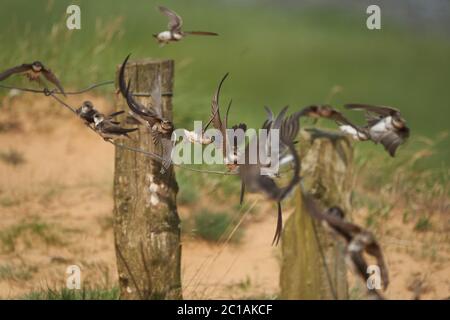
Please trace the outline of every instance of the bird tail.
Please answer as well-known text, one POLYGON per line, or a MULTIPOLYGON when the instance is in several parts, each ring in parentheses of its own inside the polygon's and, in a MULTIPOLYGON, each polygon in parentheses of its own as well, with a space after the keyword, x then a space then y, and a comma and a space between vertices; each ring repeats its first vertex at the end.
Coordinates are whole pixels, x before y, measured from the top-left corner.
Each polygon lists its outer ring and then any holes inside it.
POLYGON ((218 36, 218 34, 213 32, 197 31, 186 31, 188 32, 184 32, 184 34, 189 35, 201 35, 214 36, 218 36))
POLYGON ((277 220, 276 230, 272 243, 272 245, 278 245, 278 243, 281 237, 282 229, 282 214, 281 203, 279 202, 277 202, 278 211, 278 215, 277 220))

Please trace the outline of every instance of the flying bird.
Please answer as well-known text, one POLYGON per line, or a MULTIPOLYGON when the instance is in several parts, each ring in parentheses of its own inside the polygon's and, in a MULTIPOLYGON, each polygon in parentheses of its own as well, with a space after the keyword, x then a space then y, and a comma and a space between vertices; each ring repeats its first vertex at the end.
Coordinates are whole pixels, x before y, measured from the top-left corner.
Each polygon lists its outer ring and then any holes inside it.
MULTIPOLYGON (((84 101, 81 106, 77 109, 76 110, 77 115, 82 119, 84 120, 87 125, 95 124, 94 123, 94 116, 100 112, 96 110, 92 102, 90 101, 84 101)), ((124 111, 118 111, 113 113, 112 113, 107 116, 106 119, 111 120, 111 123, 119 125, 121 123, 117 121, 112 121, 113 118, 120 115, 124 113, 124 111)))
POLYGON ((163 44, 167 44, 171 42, 179 41, 188 35, 198 35, 217 36, 218 34, 213 32, 197 31, 182 31, 181 29, 183 24, 183 20, 178 14, 171 10, 162 6, 157 7, 161 13, 168 17, 169 21, 168 26, 169 31, 164 31, 157 34, 153 34, 153 37, 157 39, 158 43, 163 44))
MULTIPOLYGON (((332 207, 323 212, 319 208, 316 202, 311 195, 304 195, 303 197, 307 208, 312 217, 327 225, 327 229, 331 229, 338 235, 344 239, 346 243, 346 261, 354 272, 367 283, 371 274, 367 274, 368 265, 364 257, 364 252, 374 257, 380 270, 380 274, 384 290, 389 286, 389 279, 388 270, 385 263, 381 248, 379 244, 372 233, 356 225, 345 220, 343 211, 338 207, 332 207)), ((376 298, 382 299, 381 295, 376 291, 368 288, 368 293, 376 298)))
POLYGON ((35 81, 44 86, 45 87, 42 80, 41 75, 43 75, 45 79, 53 84, 58 88, 61 93, 65 95, 64 90, 60 82, 53 72, 42 64, 40 61, 36 61, 32 63, 26 63, 9 69, 4 71, 5 72, 0 73, 0 81, 2 81, 14 74, 22 74, 26 76, 30 81, 35 81))
POLYGON ((404 143, 409 138, 410 130, 406 125, 406 121, 402 118, 399 110, 391 107, 383 106, 377 106, 362 104, 346 104, 345 108, 353 110, 364 110, 366 113, 366 119, 367 123, 366 126, 354 128, 344 124, 339 127, 344 132, 352 136, 355 140, 362 141, 371 140, 377 144, 380 143, 384 146, 385 150, 393 157, 395 156, 397 148, 404 143))
POLYGON ((211 100, 211 116, 209 121, 205 126, 203 130, 204 131, 208 128, 209 124, 212 124, 213 128, 219 131, 221 140, 219 141, 215 141, 219 146, 222 151, 222 155, 225 163, 229 171, 232 171, 236 169, 237 165, 239 146, 245 138, 243 135, 231 135, 236 134, 238 130, 242 130, 243 134, 247 130, 247 126, 245 123, 241 123, 228 127, 228 118, 232 100, 228 105, 224 118, 221 117, 219 99, 222 86, 225 80, 228 76, 227 72, 221 80, 211 100), (232 136, 233 141, 230 141, 232 136))
POLYGON ((128 55, 121 66, 119 74, 119 85, 120 91, 124 97, 131 111, 131 115, 140 123, 148 127, 154 144, 162 146, 163 160, 163 165, 164 169, 168 168, 171 162, 171 155, 173 144, 171 139, 174 128, 173 122, 164 117, 162 113, 161 79, 159 77, 159 84, 155 84, 151 92, 152 104, 150 107, 146 107, 134 99, 133 95, 130 91, 130 81, 127 86, 125 79, 125 68, 130 55, 128 55))
POLYGON ((292 117, 284 118, 288 107, 283 108, 279 114, 275 119, 269 108, 266 107, 269 117, 264 122, 261 129, 266 130, 267 134, 268 140, 263 135, 265 131, 260 131, 260 134, 253 138, 246 147, 245 152, 245 159, 239 162, 239 173, 241 180, 241 204, 243 200, 245 190, 265 194, 270 200, 277 202, 277 224, 275 233, 272 244, 277 245, 281 237, 282 227, 282 213, 281 202, 294 188, 300 180, 300 162, 294 144, 294 140, 298 133, 299 129, 298 119, 292 117), (294 171, 292 177, 285 187, 278 186, 274 180, 273 176, 262 174, 262 168, 274 165, 276 164, 265 161, 270 157, 271 150, 270 133, 271 130, 279 130, 280 141, 279 142, 279 158, 275 161, 280 161, 287 150, 292 158, 294 163, 294 171), (252 143, 256 143, 257 147, 256 151, 258 156, 256 163, 250 163, 250 153, 252 152, 250 147, 252 143), (262 144, 260 139, 264 139, 262 144))
POLYGON ((138 130, 138 128, 123 128, 109 120, 102 113, 98 113, 93 116, 94 120, 94 128, 106 141, 113 140, 124 137, 132 138, 127 134, 138 130))

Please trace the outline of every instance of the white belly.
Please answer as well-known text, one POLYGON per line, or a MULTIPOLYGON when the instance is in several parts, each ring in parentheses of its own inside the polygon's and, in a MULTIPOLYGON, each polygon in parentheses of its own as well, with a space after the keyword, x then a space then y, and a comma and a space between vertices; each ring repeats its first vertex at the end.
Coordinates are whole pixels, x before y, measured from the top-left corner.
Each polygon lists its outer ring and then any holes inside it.
POLYGON ((172 39, 172 36, 170 31, 162 31, 164 32, 160 32, 157 37, 158 37, 159 40, 164 41, 168 41, 172 39))
POLYGON ((392 124, 392 119, 390 116, 381 120, 372 127, 370 129, 370 135, 373 140, 378 141, 379 141, 386 132, 395 130, 392 124))

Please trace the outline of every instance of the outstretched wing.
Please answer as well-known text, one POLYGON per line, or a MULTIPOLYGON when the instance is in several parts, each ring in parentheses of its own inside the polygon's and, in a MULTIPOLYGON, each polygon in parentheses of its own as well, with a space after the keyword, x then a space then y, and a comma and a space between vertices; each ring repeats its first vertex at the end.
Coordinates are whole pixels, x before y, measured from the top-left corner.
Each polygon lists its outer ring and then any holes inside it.
POLYGON ((387 106, 378 106, 365 104, 361 104, 351 103, 353 104, 348 104, 344 105, 345 108, 355 110, 363 110, 368 112, 372 112, 383 116, 387 116, 399 113, 400 112, 398 109, 387 106))
POLYGON ((220 110, 219 99, 221 88, 225 80, 228 76, 228 73, 226 73, 220 82, 212 99, 211 104, 211 111, 212 123, 213 127, 221 132, 224 137, 225 135, 226 128, 225 126, 222 122, 220 114, 220 110))
POLYGON ((4 80, 5 79, 14 74, 22 73, 30 70, 32 65, 30 64, 23 64, 6 70, 1 73, 0 74, 0 81, 4 80))
POLYGON ((163 6, 159 6, 158 8, 161 13, 168 17, 169 20, 168 25, 168 29, 172 32, 180 32, 183 22, 181 17, 176 13, 174 11, 167 8, 163 6))
POLYGON ((409 136, 409 128, 405 127, 402 131, 389 131, 382 136, 379 142, 380 142, 389 153, 392 157, 394 157, 397 149, 400 145, 404 143, 405 141, 409 136))
POLYGON ((153 83, 153 89, 152 87, 151 94, 152 102, 151 106, 158 117, 161 119, 163 118, 162 107, 162 102, 161 85, 162 81, 161 80, 161 74, 158 74, 157 79, 158 80, 153 83))
POLYGON ((66 95, 62 86, 59 80, 56 76, 50 69, 44 68, 43 67, 42 72, 44 76, 47 80, 55 85, 59 90, 62 94, 66 95))
MULTIPOLYGON (((137 115, 144 119, 148 122, 150 126, 153 126, 157 121, 161 121, 161 117, 157 113, 151 109, 147 108, 137 101, 134 98, 130 90, 130 81, 127 86, 125 79, 125 71, 126 65, 130 56, 129 54, 125 59, 121 66, 119 73, 119 88, 121 93, 126 100, 127 104, 132 112, 137 115)), ((158 100, 158 98, 155 99, 158 100)))

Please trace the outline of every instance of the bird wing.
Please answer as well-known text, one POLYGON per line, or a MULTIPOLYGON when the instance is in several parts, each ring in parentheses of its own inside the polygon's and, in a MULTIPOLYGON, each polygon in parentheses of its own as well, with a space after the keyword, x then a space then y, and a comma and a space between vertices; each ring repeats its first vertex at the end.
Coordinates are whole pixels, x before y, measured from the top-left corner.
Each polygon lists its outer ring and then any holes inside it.
POLYGON ((59 90, 59 91, 65 95, 64 89, 63 88, 59 80, 56 76, 51 70, 44 67, 42 70, 42 72, 44 76, 47 80, 55 85, 59 90))
POLYGON ((153 87, 150 94, 151 94, 152 102, 151 106, 152 106, 154 111, 159 118, 161 119, 163 118, 162 107, 162 101, 161 86, 162 82, 161 78, 161 74, 158 74, 156 81, 153 83, 153 87))
POLYGON ((228 73, 226 73, 220 82, 212 99, 211 104, 211 110, 212 124, 214 128, 218 130, 225 136, 225 134, 226 126, 223 125, 220 114, 220 110, 219 99, 221 88, 225 80, 228 76, 228 73))
POLYGON ((124 134, 135 131, 138 129, 136 128, 123 128, 118 125, 114 124, 111 122, 107 120, 103 120, 101 128, 103 132, 113 134, 118 134, 116 135, 124 134))
POLYGON ((326 214, 321 210, 314 199, 311 195, 303 195, 305 205, 309 212, 315 219, 322 220, 326 221, 330 226, 334 230, 349 242, 353 237, 354 234, 359 233, 362 229, 356 225, 348 222, 334 215, 326 214))
POLYGON ((30 70, 32 65, 30 64, 21 64, 23 65, 16 66, 12 68, 6 70, 1 73, 0 74, 0 81, 4 80, 5 79, 14 74, 22 73, 30 70))
POLYGON ((120 111, 114 112, 108 115, 107 118, 110 119, 111 119, 120 115, 124 113, 126 111, 121 110, 120 111))
POLYGON ((340 112, 334 109, 332 109, 330 118, 338 123, 338 125, 342 125, 343 124, 348 125, 356 129, 357 130, 359 130, 359 128, 351 122, 340 112))
POLYGON ((386 116, 387 116, 399 113, 398 109, 387 106, 379 106, 364 104, 359 104, 353 103, 351 104, 347 104, 343 106, 347 109, 356 110, 365 110, 365 111, 374 113, 379 115, 386 116))
POLYGON ((380 268, 380 271, 384 289, 388 289, 387 288, 389 284, 389 276, 387 267, 385 263, 382 251, 380 246, 378 242, 374 239, 373 242, 366 246, 366 252, 372 256, 376 258, 378 267, 380 268))
POLYGON ((380 142, 389 153, 392 157, 394 157, 397 149, 401 144, 403 144, 408 137, 409 135, 409 130, 407 127, 406 130, 402 131, 389 131, 382 136, 379 142, 380 142))
POLYGON ((176 13, 174 11, 167 8, 163 6, 159 6, 158 8, 161 13, 168 17, 169 20, 168 25, 168 29, 172 32, 180 32, 183 22, 182 18, 176 13))
POLYGON ((161 139, 160 139, 162 147, 162 164, 164 169, 167 170, 169 167, 171 163, 171 158, 173 146, 173 143, 171 139, 169 138, 163 138, 161 139))

